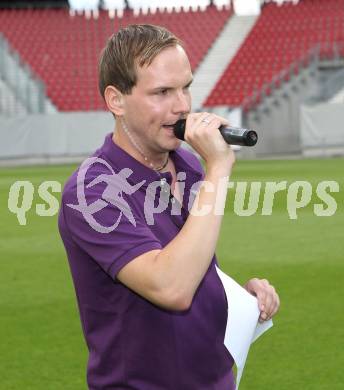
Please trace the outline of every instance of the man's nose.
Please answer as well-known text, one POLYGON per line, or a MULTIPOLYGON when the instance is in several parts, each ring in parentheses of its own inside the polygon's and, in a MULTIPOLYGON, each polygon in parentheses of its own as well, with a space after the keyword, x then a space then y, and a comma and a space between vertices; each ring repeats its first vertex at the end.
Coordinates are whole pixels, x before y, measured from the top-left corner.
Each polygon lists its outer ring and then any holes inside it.
POLYGON ((179 113, 177 114, 184 113, 189 113, 191 108, 190 105, 191 100, 189 92, 179 91, 176 94, 174 102, 173 111, 175 113, 179 113))

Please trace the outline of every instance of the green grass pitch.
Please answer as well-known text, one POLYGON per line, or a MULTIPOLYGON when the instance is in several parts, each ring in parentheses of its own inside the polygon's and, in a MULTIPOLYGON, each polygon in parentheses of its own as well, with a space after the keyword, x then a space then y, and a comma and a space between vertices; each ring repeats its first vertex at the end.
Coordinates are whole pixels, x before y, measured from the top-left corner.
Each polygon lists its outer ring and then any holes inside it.
MULTIPOLYGON (((240 387, 241 390, 291 390, 338 390, 343 388, 344 378, 343 362, 344 358, 344 240, 343 236, 344 220, 344 158, 318 160, 282 160, 238 161, 232 177, 232 181, 287 181, 288 185, 296 181, 309 181, 313 189, 313 196, 309 205, 298 212, 298 219, 290 219, 287 210, 286 191, 276 194, 271 216, 261 215, 262 199, 255 214, 248 217, 238 216, 234 211, 233 201, 235 189, 230 190, 217 253, 222 269, 241 283, 254 276, 267 278, 274 284, 281 297, 281 309, 274 321, 274 327, 252 345, 240 387), (338 205, 334 216, 324 217, 315 216, 313 208, 315 203, 321 203, 316 194, 317 183, 327 180, 338 181, 340 191, 332 195, 338 205)), ((45 180, 55 180, 63 183, 74 169, 74 166, 55 166, 0 169, 0 327, 1 331, 0 354, 0 390, 79 390, 86 388, 85 371, 87 355, 78 315, 72 282, 65 254, 57 229, 57 216, 41 217, 36 214, 35 205, 43 201, 37 197, 37 187, 45 180), (27 214, 27 226, 20 226, 15 215, 9 212, 7 205, 9 188, 17 180, 29 180, 35 185, 35 194, 32 208, 27 214)))

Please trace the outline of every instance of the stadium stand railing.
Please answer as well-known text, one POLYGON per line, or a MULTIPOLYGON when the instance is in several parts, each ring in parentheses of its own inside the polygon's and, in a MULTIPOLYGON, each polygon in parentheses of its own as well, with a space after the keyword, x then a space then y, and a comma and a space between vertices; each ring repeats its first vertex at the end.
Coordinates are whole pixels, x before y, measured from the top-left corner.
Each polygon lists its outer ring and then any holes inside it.
POLYGON ((344 66, 344 57, 341 53, 343 52, 344 44, 340 44, 332 43, 334 44, 322 45, 317 45, 305 53, 288 67, 273 76, 271 80, 263 85, 260 89, 256 90, 249 96, 244 99, 242 105, 244 112, 246 112, 254 108, 264 101, 264 99, 272 94, 277 89, 300 73, 302 69, 311 66, 317 68, 320 62, 329 61, 331 65, 337 64, 342 67, 344 66))
MULTIPOLYGON (((241 106, 247 97, 253 95, 258 95, 260 90, 268 90, 267 84, 272 84, 281 71, 288 73, 288 68, 295 62, 299 61, 313 47, 318 45, 320 59, 327 59, 329 53, 333 53, 333 44, 344 43, 344 0, 304 0, 295 5, 287 3, 280 6, 270 3, 263 6, 261 15, 256 24, 240 49, 218 81, 209 95, 203 105, 207 107, 224 106, 232 107, 241 106)), ((344 57, 343 46, 337 45, 337 57, 344 57)))

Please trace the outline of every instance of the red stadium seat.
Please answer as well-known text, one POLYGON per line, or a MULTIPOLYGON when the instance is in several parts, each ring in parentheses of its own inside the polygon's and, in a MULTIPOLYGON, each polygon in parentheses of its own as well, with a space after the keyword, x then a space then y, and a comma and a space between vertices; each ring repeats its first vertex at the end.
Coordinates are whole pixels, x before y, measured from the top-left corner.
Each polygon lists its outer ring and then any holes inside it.
POLYGON ((46 83, 48 95, 59 110, 65 111, 76 110, 104 110, 104 105, 97 89, 97 61, 101 48, 105 45, 107 38, 120 27, 132 23, 151 23, 165 26, 177 35, 185 42, 193 70, 197 67, 220 32, 232 13, 227 10, 218 11, 215 7, 208 7, 206 11, 162 13, 151 14, 134 17, 132 12, 125 10, 123 18, 109 19, 106 11, 101 11, 98 20, 92 19, 88 20, 83 16, 70 17, 68 11, 51 9, 41 10, 0 10, 0 24, 2 32, 15 50, 19 52, 21 57, 42 80, 46 83))

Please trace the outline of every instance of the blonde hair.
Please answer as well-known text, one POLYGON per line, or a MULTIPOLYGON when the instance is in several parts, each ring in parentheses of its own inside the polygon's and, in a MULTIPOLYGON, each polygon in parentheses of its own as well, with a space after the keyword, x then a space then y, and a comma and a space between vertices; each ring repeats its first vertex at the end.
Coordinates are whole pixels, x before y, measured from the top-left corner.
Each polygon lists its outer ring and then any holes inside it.
POLYGON ((137 81, 136 66, 150 65, 154 59, 163 49, 179 45, 183 47, 183 42, 165 28, 159 26, 147 24, 133 24, 121 29, 109 38, 105 47, 101 52, 98 69, 99 87, 100 92, 103 98, 105 90, 108 85, 113 85, 124 94, 130 94, 137 81))

